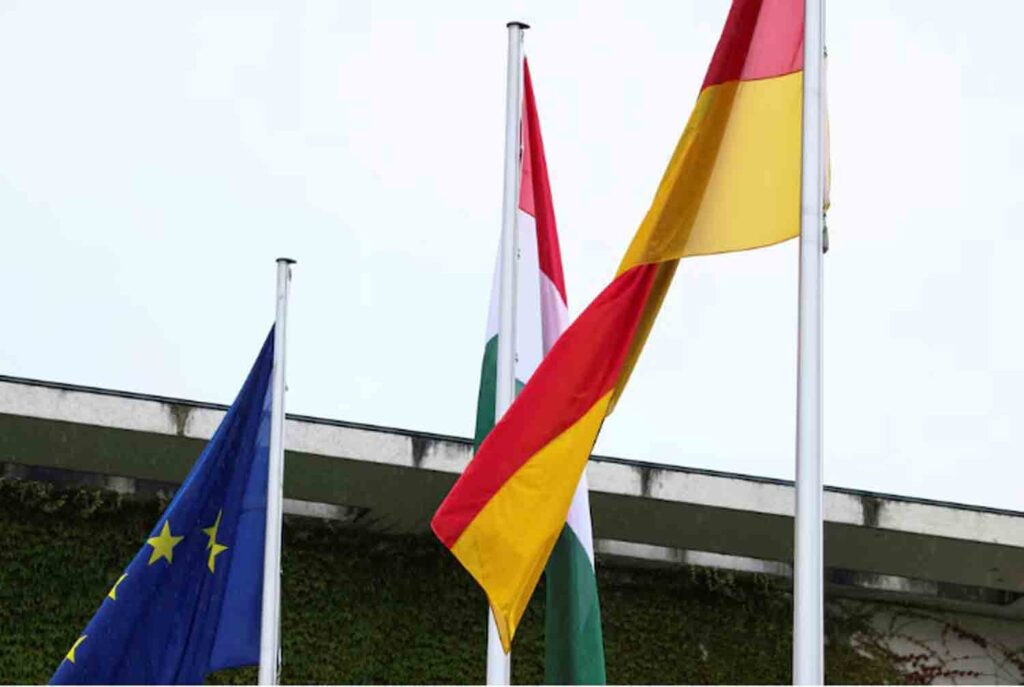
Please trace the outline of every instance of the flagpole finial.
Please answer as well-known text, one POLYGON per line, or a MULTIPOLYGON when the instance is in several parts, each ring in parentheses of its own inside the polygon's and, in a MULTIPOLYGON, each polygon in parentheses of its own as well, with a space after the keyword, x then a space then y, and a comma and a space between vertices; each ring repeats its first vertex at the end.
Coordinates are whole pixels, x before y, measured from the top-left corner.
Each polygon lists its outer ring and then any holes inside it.
POLYGON ((517 27, 521 29, 527 29, 531 28, 529 24, 519 21, 511 21, 506 24, 507 28, 517 27))

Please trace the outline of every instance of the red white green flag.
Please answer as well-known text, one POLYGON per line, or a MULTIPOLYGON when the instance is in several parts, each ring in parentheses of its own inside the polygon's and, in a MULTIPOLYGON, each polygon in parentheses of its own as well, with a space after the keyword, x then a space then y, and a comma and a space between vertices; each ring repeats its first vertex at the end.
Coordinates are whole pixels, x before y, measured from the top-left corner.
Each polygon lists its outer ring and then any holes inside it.
MULTIPOLYGON (((522 122, 522 159, 517 223, 519 250, 516 320, 516 370, 517 388, 526 384, 568 323, 567 298, 544 152, 529 68, 524 59, 524 104, 522 122)), ((594 563, 594 555, 586 472, 580 477, 565 522, 546 568, 547 592, 546 621, 546 680, 554 684, 603 684, 605 680, 604 655, 594 563)), ((499 251, 493 285, 478 400, 475 441, 478 448, 494 426, 498 351, 500 272, 502 261, 499 251)))

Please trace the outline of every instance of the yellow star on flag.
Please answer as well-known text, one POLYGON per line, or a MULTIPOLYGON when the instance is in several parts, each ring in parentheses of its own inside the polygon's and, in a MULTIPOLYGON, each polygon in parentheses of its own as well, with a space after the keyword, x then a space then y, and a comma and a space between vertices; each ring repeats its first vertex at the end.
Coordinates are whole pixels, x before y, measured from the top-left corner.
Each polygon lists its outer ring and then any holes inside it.
POLYGON ((216 539, 218 530, 222 515, 222 509, 218 514, 214 524, 207 528, 203 528, 203 532, 209 537, 209 539, 206 549, 210 551, 208 562, 208 568, 212 574, 215 569, 215 557, 229 548, 221 544, 217 543, 216 539))
POLYGON ((79 645, 86 639, 87 635, 81 635, 75 642, 66 655, 66 660, 68 660, 72 663, 75 663, 75 652, 79 645))
POLYGON ((117 599, 116 593, 118 587, 124 579, 128 576, 126 572, 119 577, 119 578, 114 584, 107 596, 113 600, 117 599))
POLYGON ((183 538, 183 536, 173 536, 170 529, 169 520, 164 522, 160 535, 156 537, 148 538, 147 543, 153 547, 153 549, 148 564, 150 565, 164 557, 171 565, 173 547, 177 545, 183 538))

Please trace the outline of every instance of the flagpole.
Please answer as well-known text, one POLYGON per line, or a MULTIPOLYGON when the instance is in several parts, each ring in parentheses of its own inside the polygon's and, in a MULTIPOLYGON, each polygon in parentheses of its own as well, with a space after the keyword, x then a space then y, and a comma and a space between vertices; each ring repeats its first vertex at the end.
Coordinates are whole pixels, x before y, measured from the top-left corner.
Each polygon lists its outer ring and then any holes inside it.
POLYGON ((268 466, 266 523, 263 571, 259 672, 257 682, 261 685, 277 685, 280 648, 280 566, 284 457, 285 383, 285 358, 287 306, 292 265, 296 261, 286 258, 277 258, 276 315, 275 319, 270 438, 268 466))
MULTIPOLYGON (((521 136, 520 120, 522 109, 522 52, 523 32, 530 27, 522 22, 513 21, 507 24, 508 40, 504 166, 501 249, 501 268, 495 419, 496 424, 514 400, 516 391, 515 363, 516 359, 516 301, 518 270, 518 243, 517 216, 519 200, 521 136)), ((492 611, 488 609, 488 626, 486 678, 487 685, 509 685, 511 656, 504 652, 492 611)))
POLYGON ((805 0, 803 93, 802 160, 799 301, 795 535, 794 540, 794 591, 793 682, 797 685, 819 685, 824 683, 824 596, 822 438, 822 234, 824 178, 822 108, 822 65, 824 24, 823 0, 805 0))

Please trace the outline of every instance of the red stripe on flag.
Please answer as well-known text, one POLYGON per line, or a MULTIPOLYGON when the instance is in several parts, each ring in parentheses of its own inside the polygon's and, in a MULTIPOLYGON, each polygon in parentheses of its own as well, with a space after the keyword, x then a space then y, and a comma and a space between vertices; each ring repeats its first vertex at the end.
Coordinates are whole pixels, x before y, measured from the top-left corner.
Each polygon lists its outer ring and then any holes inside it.
POLYGON ((702 88, 729 81, 770 78, 801 70, 803 65, 803 0, 734 0, 724 28, 702 88))
POLYGON ((574 424, 617 383, 623 364, 659 266, 651 264, 638 266, 620 275, 602 292, 561 336, 502 419, 497 423, 432 519, 432 528, 445 545, 451 548, 468 525, 515 472, 542 448, 574 424))
POLYGON ((520 193, 520 208, 535 218, 537 230, 538 256, 540 268, 558 290, 564 303, 568 303, 554 212, 541 132, 528 64, 524 58, 523 154, 520 193))

